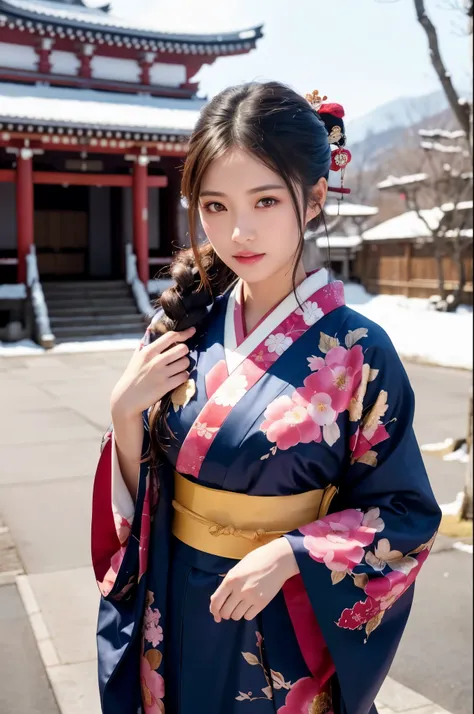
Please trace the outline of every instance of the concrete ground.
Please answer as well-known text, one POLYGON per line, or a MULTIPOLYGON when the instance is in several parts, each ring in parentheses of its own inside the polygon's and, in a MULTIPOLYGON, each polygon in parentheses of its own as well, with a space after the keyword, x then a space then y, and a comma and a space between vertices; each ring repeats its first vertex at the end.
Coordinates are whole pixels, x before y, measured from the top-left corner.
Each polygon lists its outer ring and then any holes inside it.
MULTIPOLYGON (((62 714, 98 714, 94 633, 98 595, 90 567, 89 538, 92 482, 102 434, 109 422, 108 396, 129 358, 130 352, 98 353, 11 358, 0 358, 0 390, 2 409, 0 415, 0 512, 18 551, 26 575, 17 579, 23 611, 14 585, 0 586, 0 712, 7 714, 25 713, 56 714, 58 710, 43 668, 44 663, 62 714)), ((471 580, 472 556, 451 549, 452 542, 442 538, 420 577, 413 613, 389 680, 380 696, 382 713, 410 711, 414 714, 442 714, 442 707, 455 714, 472 712, 471 580), (393 679, 409 688, 403 689, 393 679)), ((417 395, 416 430, 421 443, 441 441, 448 436, 463 436, 466 429, 467 394, 471 376, 467 373, 416 365, 406 365, 417 395)), ((463 485, 465 466, 425 457, 436 495, 441 503, 453 501, 463 485)))

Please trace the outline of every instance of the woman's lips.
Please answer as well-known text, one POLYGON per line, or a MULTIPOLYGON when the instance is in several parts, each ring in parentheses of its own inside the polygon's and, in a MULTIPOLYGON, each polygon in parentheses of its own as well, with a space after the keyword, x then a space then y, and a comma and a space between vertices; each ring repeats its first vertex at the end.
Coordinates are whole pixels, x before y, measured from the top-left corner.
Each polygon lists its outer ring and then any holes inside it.
POLYGON ((246 264, 248 265, 253 264, 259 262, 263 258, 265 254, 245 253, 241 253, 233 256, 236 260, 242 264, 246 264))

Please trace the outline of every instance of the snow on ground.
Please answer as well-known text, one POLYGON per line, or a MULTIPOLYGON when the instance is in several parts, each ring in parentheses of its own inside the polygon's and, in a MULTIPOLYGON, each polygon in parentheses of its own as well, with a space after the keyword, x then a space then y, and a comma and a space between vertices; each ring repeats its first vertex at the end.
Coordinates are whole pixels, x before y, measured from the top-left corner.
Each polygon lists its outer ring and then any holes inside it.
POLYGON ((116 337, 106 338, 93 338, 86 340, 75 342, 68 342, 62 343, 49 350, 45 350, 31 340, 25 340, 14 343, 6 343, 0 342, 0 357, 6 356, 8 357, 35 356, 45 354, 66 354, 71 353, 133 350, 138 346, 139 342, 143 335, 131 336, 123 336, 117 335, 116 337))
POLYGON ((426 299, 408 298, 401 296, 381 295, 373 296, 369 294, 359 285, 348 283, 345 287, 346 301, 350 307, 382 326, 388 334, 400 355, 405 358, 418 360, 442 366, 472 369, 473 365, 472 343, 473 335, 473 322, 472 307, 462 306, 454 313, 443 313, 435 311, 426 299))
MULTIPOLYGON (((382 326, 388 334, 402 358, 417 360, 441 366, 469 369, 473 367, 472 347, 473 331, 472 307, 462 306, 453 314, 436 312, 430 305, 428 300, 385 295, 374 296, 367 293, 362 286, 348 283, 345 287, 346 299, 349 306, 382 326)), ((49 351, 53 353, 91 352, 129 350, 136 347, 141 336, 118 336, 107 339, 94 339, 71 343, 62 343, 49 351)), ((42 355, 45 351, 33 342, 26 340, 16 343, 0 343, 0 356, 17 356, 42 355)))

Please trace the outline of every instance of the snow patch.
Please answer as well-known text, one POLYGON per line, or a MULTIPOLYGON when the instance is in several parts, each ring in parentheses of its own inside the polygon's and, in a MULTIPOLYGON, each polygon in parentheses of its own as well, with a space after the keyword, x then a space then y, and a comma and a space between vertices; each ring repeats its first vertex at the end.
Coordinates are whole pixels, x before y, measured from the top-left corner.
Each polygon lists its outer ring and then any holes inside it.
POLYGON ((22 300, 27 298, 27 292, 26 285, 22 284, 0 284, 0 299, 7 300, 22 300))
POLYGON ((463 305, 454 313, 436 312, 428 299, 408 298, 401 296, 382 295, 374 296, 370 295, 359 285, 349 284, 345 286, 347 304, 355 310, 377 323, 386 331, 398 352, 404 358, 411 359, 441 366, 473 370, 472 343, 473 333, 472 307, 463 305))
POLYGON ((124 336, 118 335, 109 339, 100 338, 74 342, 68 342, 62 343, 47 351, 29 339, 14 343, 6 343, 0 342, 0 357, 9 357, 38 356, 46 354, 61 354, 84 353, 111 351, 126 351, 136 349, 143 335, 142 334, 135 336, 124 336))

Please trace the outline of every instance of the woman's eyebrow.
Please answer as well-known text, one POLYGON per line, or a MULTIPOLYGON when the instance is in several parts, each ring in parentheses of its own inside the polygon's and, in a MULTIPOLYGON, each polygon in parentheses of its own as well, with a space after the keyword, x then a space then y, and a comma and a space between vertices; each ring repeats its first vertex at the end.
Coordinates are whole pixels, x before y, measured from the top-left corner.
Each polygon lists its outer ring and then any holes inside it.
MULTIPOLYGON (((247 193, 252 194, 261 192, 269 190, 284 190, 286 186, 275 184, 268 184, 260 186, 248 190, 247 193)), ((200 193, 200 197, 208 196, 212 196, 227 197, 225 193, 219 191, 209 190, 205 190, 200 193)))

